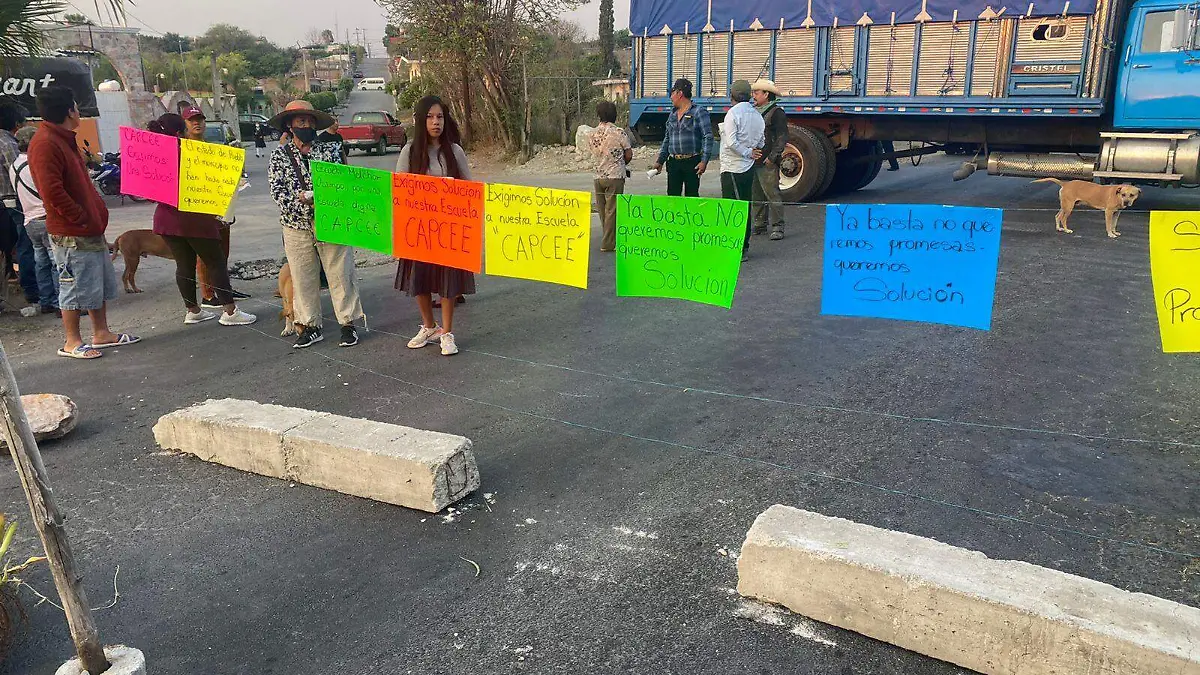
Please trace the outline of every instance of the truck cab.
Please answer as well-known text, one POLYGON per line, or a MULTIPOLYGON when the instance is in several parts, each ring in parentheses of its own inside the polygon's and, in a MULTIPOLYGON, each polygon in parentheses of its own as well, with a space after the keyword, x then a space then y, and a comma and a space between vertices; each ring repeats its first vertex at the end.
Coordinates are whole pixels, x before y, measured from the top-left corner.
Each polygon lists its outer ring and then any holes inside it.
POLYGON ((1119 66, 1113 113, 1113 127, 1117 130, 1179 130, 1200 129, 1200 42, 1197 34, 1196 5, 1181 6, 1178 0, 1141 0, 1133 5, 1127 22, 1119 66))

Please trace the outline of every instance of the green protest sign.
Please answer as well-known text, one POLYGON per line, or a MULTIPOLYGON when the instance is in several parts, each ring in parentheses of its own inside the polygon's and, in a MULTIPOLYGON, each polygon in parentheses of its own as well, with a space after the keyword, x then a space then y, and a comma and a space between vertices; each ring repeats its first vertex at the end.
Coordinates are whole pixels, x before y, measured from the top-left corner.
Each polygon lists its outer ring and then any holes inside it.
POLYGON ((744 201, 637 195, 619 195, 617 213, 616 288, 618 297, 654 297, 675 298, 730 308, 739 272, 748 214, 748 203, 744 201))
POLYGON ((311 162, 311 168, 314 191, 315 219, 315 237, 320 241, 356 247, 392 255, 392 174, 388 171, 324 162, 311 162))

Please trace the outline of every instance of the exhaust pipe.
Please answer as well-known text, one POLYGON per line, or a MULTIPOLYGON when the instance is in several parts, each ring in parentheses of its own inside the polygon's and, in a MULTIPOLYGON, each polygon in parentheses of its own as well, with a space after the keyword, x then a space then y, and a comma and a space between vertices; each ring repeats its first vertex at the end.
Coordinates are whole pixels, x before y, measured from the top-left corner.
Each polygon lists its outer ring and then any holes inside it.
POLYGON ((977 161, 969 161, 963 163, 958 170, 953 173, 952 178, 954 182, 964 180, 972 175, 977 171, 979 167, 977 161))
POLYGON ((1095 160, 1074 155, 1056 154, 992 153, 987 158, 988 175, 1019 177, 1042 178, 1050 177, 1066 179, 1092 180, 1095 169, 1095 160))

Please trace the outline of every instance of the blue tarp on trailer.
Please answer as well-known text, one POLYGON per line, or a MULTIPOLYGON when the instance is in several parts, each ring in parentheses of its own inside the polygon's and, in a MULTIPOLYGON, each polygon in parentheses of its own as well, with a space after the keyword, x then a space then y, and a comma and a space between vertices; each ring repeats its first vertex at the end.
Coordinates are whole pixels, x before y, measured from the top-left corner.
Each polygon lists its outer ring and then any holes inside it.
POLYGON ((990 8, 992 12, 1004 11, 1004 16, 1027 15, 1032 4, 1031 16, 1073 15, 1087 15, 1095 12, 1095 0, 1038 0, 1014 3, 1009 0, 705 0, 704 0, 630 0, 630 30, 635 36, 660 35, 666 26, 674 33, 701 33, 709 23, 716 31, 729 31, 731 22, 734 30, 751 30, 755 20, 767 29, 778 29, 782 19, 784 28, 800 28, 810 17, 814 26, 832 26, 836 17, 838 25, 856 24, 865 14, 876 24, 890 24, 894 11, 896 23, 910 23, 918 21, 951 21, 956 10, 959 20, 970 20, 980 17, 990 8))

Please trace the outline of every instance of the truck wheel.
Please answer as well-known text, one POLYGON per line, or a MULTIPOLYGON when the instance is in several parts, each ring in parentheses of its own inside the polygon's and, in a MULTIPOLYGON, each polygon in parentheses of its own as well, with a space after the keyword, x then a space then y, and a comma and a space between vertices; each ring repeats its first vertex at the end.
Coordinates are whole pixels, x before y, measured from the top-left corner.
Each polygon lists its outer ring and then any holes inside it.
POLYGON ((832 144, 823 133, 801 126, 789 126, 789 141, 780 160, 780 190, 784 202, 803 202, 818 198, 829 185, 834 168, 835 155, 832 144))
POLYGON ((385 155, 387 151, 387 142, 385 137, 381 137, 378 142, 377 146, 376 151, 378 155, 385 155))
POLYGON ((858 190, 869 184, 879 173, 883 164, 882 159, 870 162, 862 162, 856 161, 865 156, 882 152, 880 144, 874 141, 852 141, 849 147, 837 156, 836 167, 830 189, 828 194, 841 194, 858 190))

